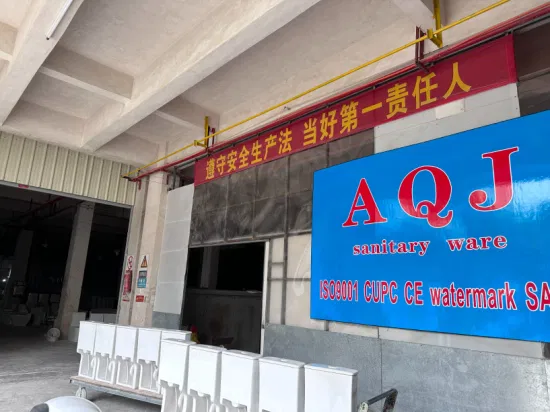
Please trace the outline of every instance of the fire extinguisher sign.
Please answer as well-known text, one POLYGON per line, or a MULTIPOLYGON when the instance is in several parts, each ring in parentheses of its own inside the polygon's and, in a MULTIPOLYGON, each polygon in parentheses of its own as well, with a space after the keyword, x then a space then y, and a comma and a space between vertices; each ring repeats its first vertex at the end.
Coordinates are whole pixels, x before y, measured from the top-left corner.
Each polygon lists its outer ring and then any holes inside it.
POLYGON ((130 301, 131 288, 132 282, 133 267, 134 257, 132 254, 127 257, 127 261, 123 279, 123 287, 122 300, 126 302, 130 301))

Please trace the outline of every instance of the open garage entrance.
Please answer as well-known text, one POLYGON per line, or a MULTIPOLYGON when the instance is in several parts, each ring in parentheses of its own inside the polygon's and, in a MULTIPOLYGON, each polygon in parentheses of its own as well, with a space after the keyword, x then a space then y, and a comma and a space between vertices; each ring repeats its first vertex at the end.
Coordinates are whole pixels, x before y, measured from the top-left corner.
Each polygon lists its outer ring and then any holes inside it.
POLYGON ((57 327, 63 310, 70 328, 74 312, 88 313, 93 312, 108 313, 115 317, 129 220, 130 209, 68 197, 9 186, 0 185, 0 328, 8 332, 0 334, 7 335, 16 328, 45 329, 54 325, 57 327), (78 271, 83 272, 83 276, 69 285, 67 276, 73 278, 78 271))

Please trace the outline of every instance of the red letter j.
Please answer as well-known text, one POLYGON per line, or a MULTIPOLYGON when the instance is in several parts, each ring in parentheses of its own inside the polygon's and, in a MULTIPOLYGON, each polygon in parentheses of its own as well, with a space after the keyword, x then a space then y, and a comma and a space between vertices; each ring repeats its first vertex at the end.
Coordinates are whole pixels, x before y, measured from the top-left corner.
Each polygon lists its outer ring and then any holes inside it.
POLYGON ((519 147, 514 147, 493 152, 483 153, 482 158, 489 158, 492 160, 493 180, 495 197, 492 205, 482 206, 487 200, 487 192, 481 189, 473 191, 469 197, 469 202, 472 208, 478 211, 495 211, 504 208, 511 202, 513 195, 513 188, 511 164, 510 158, 511 154, 518 151, 519 147))

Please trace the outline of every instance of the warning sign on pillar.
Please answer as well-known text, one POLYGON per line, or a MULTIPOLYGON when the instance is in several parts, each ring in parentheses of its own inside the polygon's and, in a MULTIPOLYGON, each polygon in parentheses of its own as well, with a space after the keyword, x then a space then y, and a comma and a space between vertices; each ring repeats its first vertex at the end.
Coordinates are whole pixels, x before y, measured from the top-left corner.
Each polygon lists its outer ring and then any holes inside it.
POLYGON ((147 282, 149 263, 149 255, 143 255, 140 260, 140 262, 138 272, 137 288, 146 288, 147 282))
POLYGON ((136 295, 135 301, 138 302, 145 302, 145 296, 143 295, 136 295))

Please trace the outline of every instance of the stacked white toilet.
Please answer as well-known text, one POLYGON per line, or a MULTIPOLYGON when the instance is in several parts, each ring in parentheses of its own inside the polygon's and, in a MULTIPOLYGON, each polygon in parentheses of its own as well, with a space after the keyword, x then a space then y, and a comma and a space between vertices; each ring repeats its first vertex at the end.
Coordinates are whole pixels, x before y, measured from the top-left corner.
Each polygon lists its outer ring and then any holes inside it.
POLYGON ((355 412, 357 408, 357 370, 317 364, 307 364, 293 360, 270 357, 263 358, 258 354, 205 345, 198 345, 190 341, 190 332, 150 329, 111 325, 81 321, 77 350, 81 356, 79 376, 98 381, 104 384, 121 386, 133 391, 137 388, 156 394, 163 392, 162 412, 355 412))
POLYGON ((259 400, 259 410, 271 412, 304 412, 304 363, 299 361, 270 357, 259 359, 260 371, 259 400))
POLYGON ((77 352, 81 356, 78 375, 79 376, 89 379, 93 379, 95 376, 95 350, 94 352, 96 333, 96 323, 84 321, 80 322, 77 348, 77 352))
POLYGON ((178 412, 182 411, 187 412, 191 410, 191 399, 188 395, 188 371, 190 347, 195 344, 194 342, 174 339, 166 339, 162 341, 159 368, 159 381, 163 393, 162 412, 178 412))
POLYGON ((188 394, 192 399, 192 412, 225 412, 225 408, 220 403, 220 395, 222 360, 222 353, 226 350, 220 347, 204 345, 192 345, 190 348, 189 358, 188 379, 188 394))
POLYGON ((358 372, 356 370, 317 364, 309 364, 305 366, 305 395, 304 412, 330 412, 334 411, 345 412, 357 412, 357 376, 358 372))
POLYGON ((258 412, 259 404, 259 384, 260 380, 259 365, 259 361, 261 355, 254 353, 232 350, 222 352, 222 368, 220 396, 222 405, 226 406, 229 412, 237 411, 241 412, 258 412))
POLYGON ((190 341, 191 333, 184 331, 168 330, 149 328, 140 328, 138 334, 137 361, 140 367, 138 389, 155 393, 160 393, 160 389, 158 372, 161 349, 161 339, 175 339, 183 341, 190 341))
POLYGON ((114 385, 116 377, 116 363, 114 357, 116 330, 116 325, 97 323, 96 330, 96 336, 94 348, 94 352, 96 360, 94 380, 114 385))
POLYGON ((161 349, 162 330, 158 329, 140 328, 138 334, 137 362, 140 366, 140 373, 138 387, 141 390, 156 393, 160 393, 160 387, 158 383, 158 379, 155 378, 156 371, 158 370, 160 353, 161 349))
POLYGON ((116 362, 116 384, 122 386, 134 389, 138 387, 139 365, 137 362, 137 352, 138 330, 137 328, 128 326, 117 326, 116 328, 114 357, 116 362))

